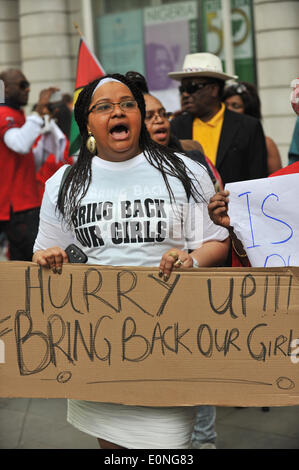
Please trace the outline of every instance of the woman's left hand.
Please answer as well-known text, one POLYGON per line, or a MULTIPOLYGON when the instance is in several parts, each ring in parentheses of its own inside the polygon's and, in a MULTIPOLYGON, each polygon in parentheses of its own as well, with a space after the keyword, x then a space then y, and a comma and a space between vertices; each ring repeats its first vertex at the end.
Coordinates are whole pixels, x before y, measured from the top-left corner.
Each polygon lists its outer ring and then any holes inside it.
POLYGON ((159 269, 159 276, 162 277, 163 275, 163 281, 167 281, 173 269, 177 269, 182 267, 187 268, 193 268, 193 259, 187 252, 180 250, 176 249, 172 249, 164 253, 161 259, 159 269))

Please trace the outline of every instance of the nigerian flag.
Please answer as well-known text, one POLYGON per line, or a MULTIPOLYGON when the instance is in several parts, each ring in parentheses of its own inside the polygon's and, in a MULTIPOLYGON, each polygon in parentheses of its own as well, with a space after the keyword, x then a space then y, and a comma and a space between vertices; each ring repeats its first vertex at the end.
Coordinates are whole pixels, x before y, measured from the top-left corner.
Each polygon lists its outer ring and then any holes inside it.
MULTIPOLYGON (((90 50, 87 45, 84 39, 81 36, 79 47, 77 63, 77 67, 75 88, 73 102, 74 106, 79 94, 84 86, 95 79, 105 75, 103 68, 95 56, 90 50)), ((74 155, 80 147, 81 142, 81 138, 79 130, 75 119, 73 110, 70 136, 70 140, 69 155, 74 155)))

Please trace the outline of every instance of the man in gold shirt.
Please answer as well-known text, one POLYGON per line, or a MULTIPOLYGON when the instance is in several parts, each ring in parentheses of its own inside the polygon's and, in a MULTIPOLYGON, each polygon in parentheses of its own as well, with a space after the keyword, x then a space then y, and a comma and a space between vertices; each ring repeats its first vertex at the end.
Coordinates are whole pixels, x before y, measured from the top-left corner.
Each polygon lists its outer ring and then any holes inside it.
MULTIPOLYGON (((238 78, 223 72, 221 60, 216 56, 208 53, 187 54, 182 71, 168 73, 170 78, 181 81, 180 90, 182 102, 182 113, 171 119, 171 131, 179 139, 195 139, 202 145, 205 154, 212 162, 220 174, 223 183, 267 177, 267 153, 263 130, 259 120, 246 115, 233 112, 226 109, 221 99, 226 80, 238 78)), ((216 407, 205 405, 197 408, 196 419, 192 437, 191 448, 208 449, 216 448, 216 439, 217 435, 215 429, 216 407)))
POLYGON ((217 168, 224 183, 267 177, 267 154, 263 130, 259 120, 247 115, 232 112, 226 109, 221 99, 226 80, 238 78, 223 72, 221 60, 215 55, 208 53, 187 54, 182 71, 169 73, 170 78, 181 81, 180 91, 182 100, 183 113, 174 118, 171 122, 171 128, 174 135, 180 139, 193 139, 198 141, 202 146, 205 154, 217 168))

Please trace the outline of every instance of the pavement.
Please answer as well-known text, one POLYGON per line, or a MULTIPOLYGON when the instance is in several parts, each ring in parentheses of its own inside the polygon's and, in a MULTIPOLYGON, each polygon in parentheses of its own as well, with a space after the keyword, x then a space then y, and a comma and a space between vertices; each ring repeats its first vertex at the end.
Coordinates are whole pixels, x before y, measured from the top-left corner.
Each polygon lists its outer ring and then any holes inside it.
MULTIPOLYGON (((79 431, 66 422, 66 408, 67 404, 65 399, 25 399, 15 398, 5 399, 1 398, 0 403, 0 449, 99 449, 97 440, 93 437, 79 431)), ((289 407, 272 407, 268 412, 264 412, 259 408, 245 408, 217 407, 216 430, 218 435, 216 444, 218 449, 299 449, 299 406, 291 406, 289 407)))

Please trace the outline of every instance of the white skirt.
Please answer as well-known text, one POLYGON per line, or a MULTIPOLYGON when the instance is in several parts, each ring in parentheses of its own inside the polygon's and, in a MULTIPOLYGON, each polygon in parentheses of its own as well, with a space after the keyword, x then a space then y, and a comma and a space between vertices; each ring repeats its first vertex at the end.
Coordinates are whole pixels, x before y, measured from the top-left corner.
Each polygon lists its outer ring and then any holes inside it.
POLYGON ((195 414, 196 407, 147 407, 93 402, 68 399, 68 406, 67 421, 79 430, 95 437, 103 439, 128 449, 186 449, 190 448, 190 442, 194 424, 195 414))

